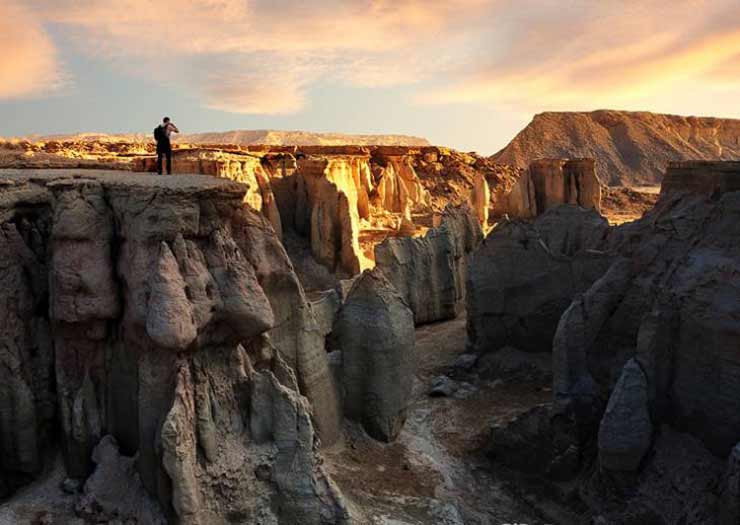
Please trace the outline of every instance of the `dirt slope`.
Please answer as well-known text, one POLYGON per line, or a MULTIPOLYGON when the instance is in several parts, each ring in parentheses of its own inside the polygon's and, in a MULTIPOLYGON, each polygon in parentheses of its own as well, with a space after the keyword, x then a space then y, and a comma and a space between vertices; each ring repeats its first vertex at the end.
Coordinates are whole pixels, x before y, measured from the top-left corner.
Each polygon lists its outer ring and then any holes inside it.
POLYGON ((600 110, 592 112, 548 112, 539 114, 503 149, 492 157, 496 162, 524 167, 537 158, 560 157, 589 157, 597 159, 597 174, 603 182, 611 185, 658 184, 669 160, 740 160, 740 120, 709 117, 689 117, 641 112, 600 110))

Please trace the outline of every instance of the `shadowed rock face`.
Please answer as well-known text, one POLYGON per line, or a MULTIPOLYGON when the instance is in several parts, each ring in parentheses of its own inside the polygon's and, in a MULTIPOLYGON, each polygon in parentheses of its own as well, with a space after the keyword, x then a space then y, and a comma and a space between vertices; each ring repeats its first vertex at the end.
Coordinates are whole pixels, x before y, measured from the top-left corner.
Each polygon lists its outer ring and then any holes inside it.
POLYGON ((666 195, 679 192, 684 192, 702 194, 709 196, 717 195, 733 191, 740 191, 740 162, 685 161, 683 162, 669 162, 661 187, 661 194, 666 195))
MULTIPOLYGON (((602 275, 583 291, 572 296, 571 303, 560 317, 552 343, 554 400, 550 408, 526 414, 509 430, 495 429, 502 454, 514 443, 523 441, 538 444, 534 453, 541 458, 540 472, 554 472, 564 442, 578 452, 569 472, 572 478, 589 462, 588 450, 598 450, 597 468, 582 487, 581 493, 594 512, 603 512, 607 523, 624 523, 632 511, 671 523, 683 518, 695 523, 738 522, 735 449, 740 439, 740 325, 736 314, 740 309, 740 247, 736 241, 740 233, 740 192, 734 190, 731 165, 716 167, 727 183, 707 191, 707 186, 692 184, 703 177, 703 165, 695 175, 687 169, 679 176, 688 178, 681 191, 666 191, 654 209, 639 221, 611 228, 596 245, 606 262, 602 275), (689 497, 680 486, 722 487, 721 503, 699 491, 689 497), (679 445, 690 452, 692 460, 680 459, 672 450, 679 445), (555 431, 564 424, 576 430, 564 435, 555 431), (715 465, 729 456, 725 474, 715 465), (687 433, 682 437, 673 437, 676 430, 687 433)), ((509 237, 497 237, 495 230, 480 251, 497 272, 511 271, 514 261, 504 264, 500 254, 509 248, 509 237), (491 239, 497 248, 486 251, 491 239)), ((532 278, 538 274, 541 283, 551 283, 559 274, 559 265, 540 263, 526 273, 532 278)), ((518 313, 514 306, 527 299, 513 287, 504 291, 504 312, 518 313)), ((562 288, 540 286, 545 298, 558 298, 562 288)), ((560 218, 561 239, 574 227, 560 218)), ((495 288, 489 287, 489 301, 496 303, 495 288)), ((500 336, 510 344, 514 337, 511 332, 500 336)), ((486 323, 473 321, 475 329, 485 329, 486 323)), ((551 231, 558 231, 554 220, 551 231)))
POLYGON ((448 207, 443 215, 440 227, 432 229, 423 237, 416 238, 406 237, 388 239, 375 247, 376 266, 392 284, 405 300, 414 313, 415 325, 455 318, 464 309, 465 285, 469 256, 480 244, 483 238, 479 222, 465 204, 458 208, 448 207))
POLYGON ((55 417, 61 422, 61 442, 68 476, 85 479, 93 470, 93 450, 104 435, 113 436, 124 455, 138 454, 137 471, 145 490, 160 503, 165 514, 184 523, 220 523, 235 519, 311 523, 339 522, 347 518, 340 497, 318 463, 315 426, 324 442, 332 442, 338 434, 338 410, 321 334, 286 255, 268 221, 242 204, 247 187, 226 180, 194 176, 166 178, 96 172, 0 172, 0 281, 0 313, 6 321, 0 329, 0 473, 11 489, 41 471, 43 448, 55 442, 50 434, 55 417))
POLYGON ((601 245, 608 229, 607 222, 594 211, 567 206, 561 206, 548 211, 531 224, 516 221, 502 223, 484 240, 479 250, 472 255, 468 269, 466 298, 468 317, 468 340, 472 348, 480 352, 495 351, 507 345, 528 351, 549 351, 558 321, 576 293, 585 291, 609 267, 610 259, 604 254, 593 250, 601 245))
POLYGON ((342 379, 344 390, 344 411, 348 417, 360 422, 372 437, 386 442, 394 440, 400 432, 405 420, 414 377, 414 351, 415 338, 413 314, 402 298, 387 279, 376 269, 363 273, 354 284, 334 323, 333 336, 336 347, 341 350, 342 362, 342 379))

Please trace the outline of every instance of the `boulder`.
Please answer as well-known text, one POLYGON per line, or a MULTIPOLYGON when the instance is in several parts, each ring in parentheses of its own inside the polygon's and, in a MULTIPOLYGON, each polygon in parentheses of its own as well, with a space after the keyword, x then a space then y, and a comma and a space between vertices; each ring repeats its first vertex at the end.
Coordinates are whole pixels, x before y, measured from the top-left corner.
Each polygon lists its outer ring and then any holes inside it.
POLYGON ((364 272, 356 282, 339 312, 333 330, 334 346, 341 350, 345 414, 351 419, 358 421, 372 437, 385 442, 394 441, 404 424, 414 378, 414 352, 415 336, 413 314, 402 297, 378 269, 364 272))
POLYGON ((639 364, 633 358, 625 365, 621 376, 610 396, 608 404, 600 425, 598 437, 599 463, 602 469, 613 471, 637 471, 651 444, 653 427, 649 413, 647 379, 639 364))

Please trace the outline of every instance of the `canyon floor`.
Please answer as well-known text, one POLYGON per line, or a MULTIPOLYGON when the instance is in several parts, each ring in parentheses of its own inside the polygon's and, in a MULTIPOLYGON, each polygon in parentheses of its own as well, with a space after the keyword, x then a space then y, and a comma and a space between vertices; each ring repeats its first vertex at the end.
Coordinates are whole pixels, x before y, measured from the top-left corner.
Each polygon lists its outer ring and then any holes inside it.
POLYGON ((539 510, 530 505, 525 497, 514 490, 507 475, 495 471, 483 452, 491 423, 507 421, 529 408, 548 401, 551 395, 549 384, 544 380, 549 363, 542 363, 543 376, 532 375, 523 380, 519 377, 482 378, 465 359, 466 319, 462 317, 455 320, 422 326, 416 332, 418 367, 415 375, 412 400, 404 429, 395 443, 385 445, 371 439, 356 425, 348 426, 344 441, 325 453, 331 474, 345 494, 371 523, 381 525, 449 524, 548 523, 539 510), (439 377, 450 386, 448 395, 429 395, 439 377))

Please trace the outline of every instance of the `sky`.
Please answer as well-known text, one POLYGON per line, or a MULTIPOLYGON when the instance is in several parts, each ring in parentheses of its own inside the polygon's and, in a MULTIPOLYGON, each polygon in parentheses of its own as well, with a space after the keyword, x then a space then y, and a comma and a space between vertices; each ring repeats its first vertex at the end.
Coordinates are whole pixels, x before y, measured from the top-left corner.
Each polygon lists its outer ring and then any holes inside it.
POLYGON ((271 129, 417 135, 439 144, 490 155, 502 147, 539 112, 608 109, 642 110, 687 115, 740 117, 740 2, 733 0, 339 0, 0 0, 0 136, 86 132, 148 132, 168 114, 184 133, 237 129, 271 129))

